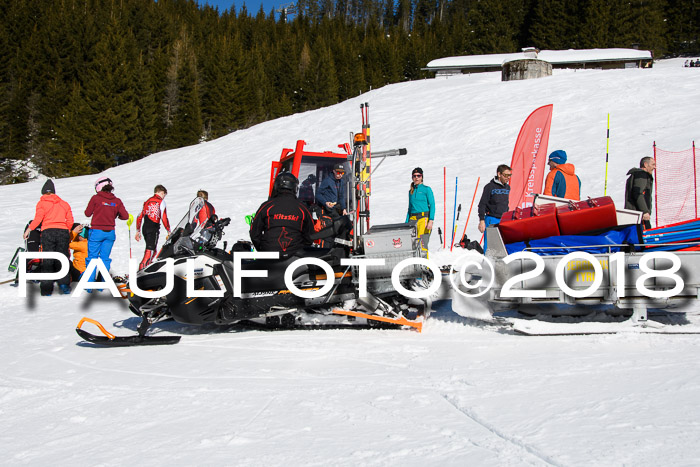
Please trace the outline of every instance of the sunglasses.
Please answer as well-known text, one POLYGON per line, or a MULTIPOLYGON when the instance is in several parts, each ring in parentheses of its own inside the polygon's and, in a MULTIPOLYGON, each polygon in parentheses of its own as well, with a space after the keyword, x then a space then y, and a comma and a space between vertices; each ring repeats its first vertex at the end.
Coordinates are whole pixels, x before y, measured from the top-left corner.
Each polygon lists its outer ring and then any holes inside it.
POLYGON ((505 178, 510 178, 512 177, 512 173, 508 174, 502 173, 501 175, 505 178))
POLYGON ((416 178, 421 178, 424 176, 421 174, 416 173, 411 175, 413 176, 411 177, 416 178))

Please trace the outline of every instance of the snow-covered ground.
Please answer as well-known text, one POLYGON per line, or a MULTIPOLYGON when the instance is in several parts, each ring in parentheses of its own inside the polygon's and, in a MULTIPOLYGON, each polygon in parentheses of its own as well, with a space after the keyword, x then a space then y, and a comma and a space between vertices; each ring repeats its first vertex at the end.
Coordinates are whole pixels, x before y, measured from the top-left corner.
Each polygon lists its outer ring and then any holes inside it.
MULTIPOLYGON (((155 330, 185 335, 177 346, 106 349, 83 344, 73 330, 82 315, 98 319, 117 334, 133 334, 138 321, 120 300, 103 295, 77 298, 63 296, 19 298, 15 287, 0 286, 3 319, 0 325, 0 462, 4 465, 556 465, 699 465, 700 453, 700 336, 623 334, 599 336, 525 337, 503 332, 465 317, 475 311, 462 302, 435 311, 421 332, 384 330, 264 331, 186 327, 166 321, 155 330)), ((661 148, 680 152, 700 138, 697 116, 700 99, 700 78, 680 60, 658 61, 653 69, 555 71, 552 77, 527 81, 501 82, 498 72, 390 85, 332 107, 276 120, 197 146, 160 153, 106 172, 129 211, 136 214, 156 183, 167 186, 170 218, 177 223, 197 189, 206 189, 219 214, 233 218, 226 240, 248 237, 243 215, 252 213, 266 197, 271 160, 277 160, 281 150, 304 138, 310 151, 332 150, 360 128, 359 103, 369 101, 374 151, 405 147, 409 155, 386 159, 373 179, 372 217, 375 223, 403 222, 412 167, 421 166, 439 201, 436 223, 442 225, 442 167, 447 167, 448 225, 451 221, 455 176, 460 177, 459 196, 464 220, 479 175, 484 185, 499 163, 509 163, 521 123, 537 106, 555 104, 549 150, 565 149, 583 182, 582 195, 601 195, 604 187, 607 114, 611 124, 608 193, 621 204, 626 171, 651 152, 654 139, 661 148)), ((44 179, 23 185, 0 186, 0 250, 9 262, 40 193, 44 179)), ((57 193, 72 205, 77 221, 93 192, 94 176, 56 180, 57 193)), ((126 271, 129 252, 127 228, 120 222, 112 271, 126 271)), ((434 259, 445 258, 435 234, 430 247, 434 259)), ((144 246, 131 240, 133 255, 140 258, 144 246)), ((467 233, 478 239, 474 212, 467 233)))

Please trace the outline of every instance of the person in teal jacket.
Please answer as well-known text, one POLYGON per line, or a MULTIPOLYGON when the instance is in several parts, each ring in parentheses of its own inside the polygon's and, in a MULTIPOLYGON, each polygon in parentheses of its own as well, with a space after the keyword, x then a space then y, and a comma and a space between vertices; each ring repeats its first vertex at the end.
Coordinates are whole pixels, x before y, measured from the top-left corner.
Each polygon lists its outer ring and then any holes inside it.
POLYGON ((435 202, 433 192, 431 188, 423 184, 423 169, 417 166, 412 172, 412 181, 409 192, 409 198, 406 222, 417 226, 417 234, 421 241, 421 246, 424 250, 428 250, 428 245, 435 215, 435 202))

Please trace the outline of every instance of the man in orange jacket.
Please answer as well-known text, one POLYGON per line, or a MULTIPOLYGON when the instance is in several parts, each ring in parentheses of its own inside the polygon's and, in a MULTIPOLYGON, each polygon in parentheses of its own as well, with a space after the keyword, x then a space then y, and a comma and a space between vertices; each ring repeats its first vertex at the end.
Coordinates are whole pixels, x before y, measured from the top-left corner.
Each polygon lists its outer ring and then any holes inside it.
POLYGON ((548 163, 550 170, 546 178, 545 183, 544 195, 549 195, 572 200, 580 200, 580 189, 581 183, 580 179, 575 173, 575 168, 573 164, 567 164, 567 155, 565 151, 561 150, 557 150, 550 153, 548 163))
MULTIPOLYGON (((69 232, 74 220, 71 208, 66 202, 56 195, 54 183, 49 178, 41 189, 42 196, 36 206, 35 217, 24 232, 24 239, 28 238, 31 231, 41 225, 41 246, 43 252, 58 252, 64 254, 69 260, 69 245, 70 239, 69 232)), ((52 259, 43 259, 41 263, 41 273, 52 273, 60 271, 60 261, 52 259)), ((71 293, 69 273, 57 281, 62 294, 67 294, 71 293)), ((42 280, 40 286, 41 296, 48 296, 53 293, 53 280, 42 280)))

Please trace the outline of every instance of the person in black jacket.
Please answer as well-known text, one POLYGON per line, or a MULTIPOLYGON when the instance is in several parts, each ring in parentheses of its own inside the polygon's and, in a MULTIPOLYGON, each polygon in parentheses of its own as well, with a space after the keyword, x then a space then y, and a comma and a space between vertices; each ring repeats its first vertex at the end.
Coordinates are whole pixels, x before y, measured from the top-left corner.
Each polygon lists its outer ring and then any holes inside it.
POLYGON ((643 224, 646 230, 651 228, 650 216, 652 205, 653 175, 652 174, 656 166, 655 160, 651 157, 643 157, 640 162, 640 168, 633 168, 628 171, 629 176, 626 183, 625 198, 625 208, 643 212, 643 224))
MULTIPOLYGON (((499 223, 502 215, 509 210, 509 197, 510 189, 509 182, 512 175, 512 169, 508 165, 502 164, 497 167, 497 175, 484 188, 478 207, 479 222, 478 229, 481 233, 485 232, 486 228, 490 225, 499 223)), ((487 247, 486 237, 484 237, 484 251, 487 247)))
POLYGON ((296 195, 299 184, 298 179, 292 174, 288 172, 283 172, 276 177, 271 198, 261 205, 256 213, 250 228, 250 236, 253 244, 258 251, 278 251, 284 256, 289 256, 304 246, 308 246, 312 244, 311 236, 314 230, 312 216, 305 204, 297 199, 296 195))

